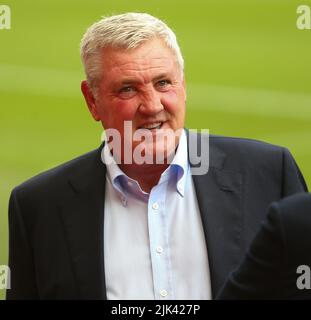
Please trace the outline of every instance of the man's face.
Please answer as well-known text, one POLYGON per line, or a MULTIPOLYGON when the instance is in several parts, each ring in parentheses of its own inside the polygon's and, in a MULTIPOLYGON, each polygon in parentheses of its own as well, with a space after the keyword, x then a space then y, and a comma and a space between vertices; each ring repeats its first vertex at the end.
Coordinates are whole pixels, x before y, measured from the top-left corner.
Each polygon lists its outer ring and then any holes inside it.
MULTIPOLYGON (((132 152, 141 141, 133 141, 133 135, 136 129, 148 130, 148 134, 151 133, 154 139, 160 129, 171 129, 175 131, 184 127, 186 94, 183 73, 177 64, 175 54, 159 39, 154 39, 143 44, 136 49, 128 50, 105 48, 103 52, 102 65, 102 76, 95 96, 87 86, 86 82, 82 82, 82 89, 91 112, 95 120, 100 121, 106 130, 111 128, 119 130, 121 136, 122 146, 126 138, 132 140, 132 152), (124 130, 124 121, 132 121, 132 131, 129 138, 124 130)), ((175 143, 153 144, 151 149, 154 156, 157 152, 166 152, 170 154, 175 148, 175 143)))

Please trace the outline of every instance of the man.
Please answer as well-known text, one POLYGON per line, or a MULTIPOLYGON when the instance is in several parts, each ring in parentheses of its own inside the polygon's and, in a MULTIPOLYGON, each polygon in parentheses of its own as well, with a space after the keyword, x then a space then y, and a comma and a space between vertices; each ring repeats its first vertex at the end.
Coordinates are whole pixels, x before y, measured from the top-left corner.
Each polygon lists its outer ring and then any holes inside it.
MULTIPOLYGON (((273 201, 294 193, 306 190, 305 182, 289 151, 283 148, 249 140, 196 135, 184 129, 186 95, 182 56, 174 34, 163 22, 147 14, 128 13, 102 19, 89 28, 82 40, 81 53, 87 79, 80 85, 88 107, 94 119, 101 122, 109 136, 100 148, 33 178, 14 189, 11 196, 9 213, 10 229, 10 247, 9 262, 12 274, 11 289, 7 294, 8 299, 26 298, 75 299, 207 299, 215 297, 228 275, 239 263, 256 230, 268 205, 273 201), (197 138, 202 152, 209 143, 209 171, 194 175, 198 166, 190 161, 193 137, 197 138), (174 131, 174 139, 167 139, 162 131, 174 131), (112 142, 110 133, 117 133, 114 138, 120 144, 112 142), (135 137, 145 134, 145 139, 139 142, 135 137), (159 154, 164 155, 161 162, 156 159, 159 154), (142 157, 149 161, 140 161, 142 157)), ((201 159, 202 167, 206 166, 207 156, 201 159)))
POLYGON ((303 193, 291 196, 284 199, 271 205, 267 217, 263 223, 261 228, 254 239, 246 255, 238 269, 232 272, 218 298, 221 299, 311 299, 311 291, 310 286, 311 278, 311 274, 310 270, 311 266, 311 240, 310 236, 311 226, 311 195, 303 193))

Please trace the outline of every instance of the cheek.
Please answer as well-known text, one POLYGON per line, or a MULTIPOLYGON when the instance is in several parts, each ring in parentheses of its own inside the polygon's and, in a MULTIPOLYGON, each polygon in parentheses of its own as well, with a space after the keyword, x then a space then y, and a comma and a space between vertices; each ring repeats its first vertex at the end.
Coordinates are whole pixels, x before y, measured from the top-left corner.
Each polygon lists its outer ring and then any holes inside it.
POLYGON ((183 93, 182 92, 178 92, 171 90, 173 91, 166 92, 161 98, 162 104, 165 108, 167 112, 171 113, 173 115, 180 112, 184 107, 185 103, 185 97, 183 93))
POLYGON ((118 117, 122 118, 125 120, 132 120, 134 117, 137 111, 137 103, 135 99, 132 99, 128 100, 120 100, 116 105, 114 110, 118 117))
POLYGON ((109 126, 114 127, 118 127, 123 126, 123 122, 127 120, 133 120, 134 117, 136 112, 137 106, 135 102, 136 101, 128 100, 122 100, 118 99, 118 101, 111 102, 103 107, 102 110, 102 117, 107 121, 105 122, 109 122, 109 126))

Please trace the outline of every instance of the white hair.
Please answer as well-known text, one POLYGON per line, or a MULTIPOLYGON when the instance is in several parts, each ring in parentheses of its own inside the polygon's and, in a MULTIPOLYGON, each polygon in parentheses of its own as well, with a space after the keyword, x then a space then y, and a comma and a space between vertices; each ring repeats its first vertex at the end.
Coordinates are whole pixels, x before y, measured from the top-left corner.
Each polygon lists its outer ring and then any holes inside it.
POLYGON ((125 14, 115 15, 103 18, 89 27, 81 40, 80 52, 82 61, 86 75, 88 83, 93 89, 101 77, 102 73, 100 66, 103 52, 102 48, 109 47, 120 49, 134 49, 138 47, 143 43, 154 38, 161 38, 167 46, 174 54, 182 72, 184 69, 184 61, 174 32, 161 20, 146 13, 123 13, 125 14))

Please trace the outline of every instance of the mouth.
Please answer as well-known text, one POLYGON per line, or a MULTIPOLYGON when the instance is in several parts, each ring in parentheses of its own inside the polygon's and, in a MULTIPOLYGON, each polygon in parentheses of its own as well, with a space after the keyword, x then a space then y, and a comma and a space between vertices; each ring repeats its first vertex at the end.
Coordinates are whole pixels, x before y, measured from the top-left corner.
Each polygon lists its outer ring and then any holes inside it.
POLYGON ((138 128, 140 129, 152 130, 161 129, 162 126, 164 122, 156 122, 152 123, 145 124, 142 126, 138 128))

